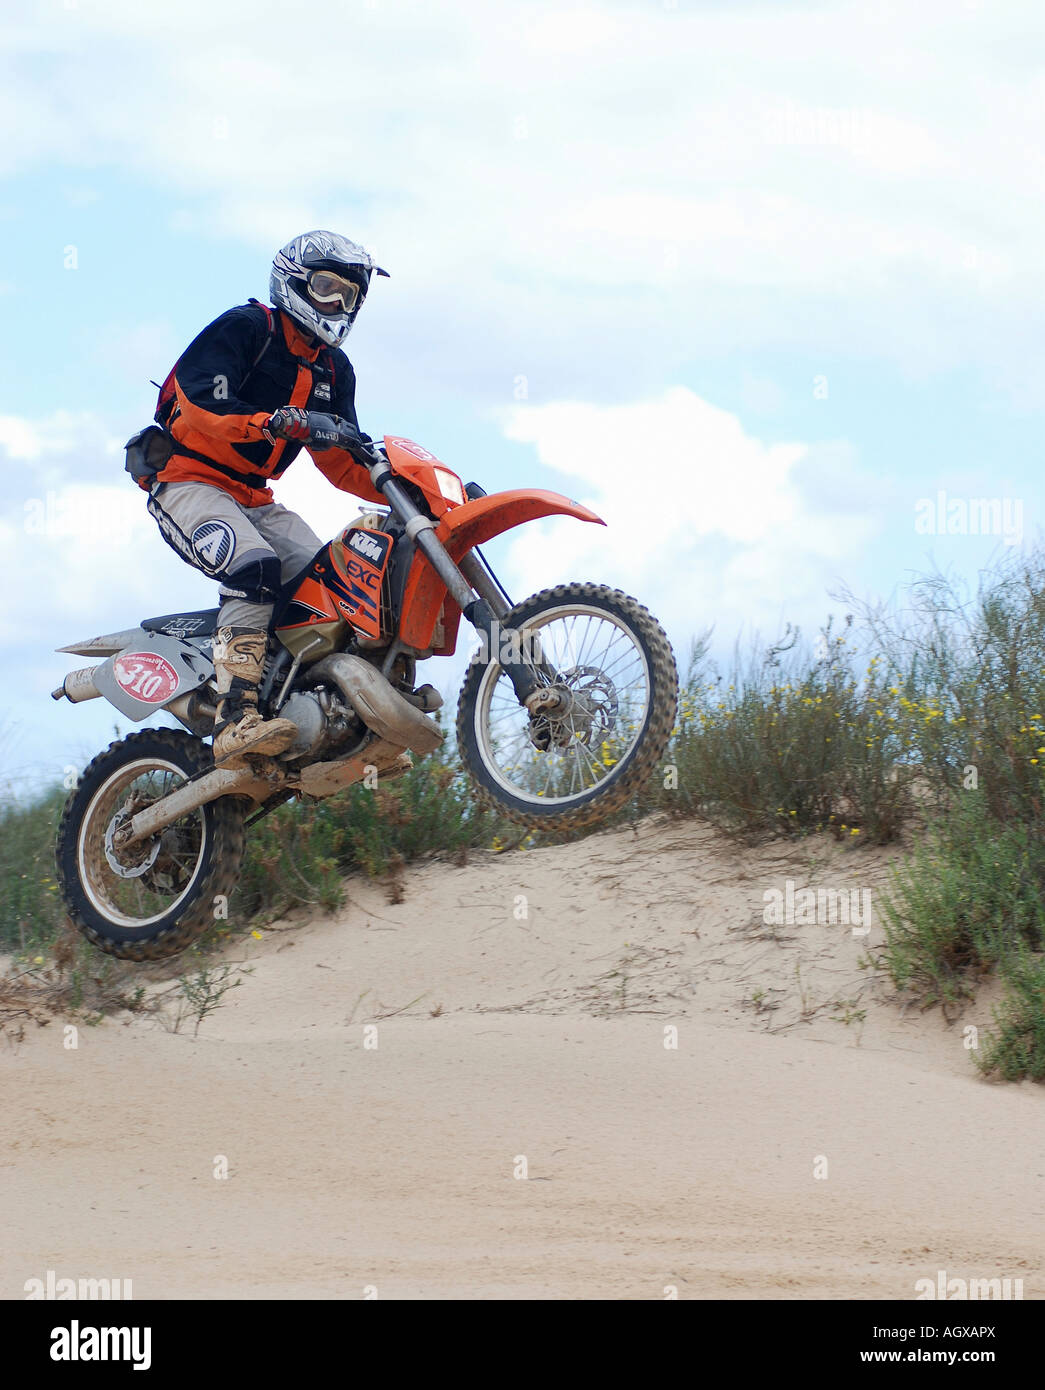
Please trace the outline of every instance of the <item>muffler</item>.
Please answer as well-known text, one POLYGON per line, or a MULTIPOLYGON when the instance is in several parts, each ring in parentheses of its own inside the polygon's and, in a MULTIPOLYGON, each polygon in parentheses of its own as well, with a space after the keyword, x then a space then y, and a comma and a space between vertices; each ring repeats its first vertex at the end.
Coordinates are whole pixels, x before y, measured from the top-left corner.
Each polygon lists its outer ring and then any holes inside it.
POLYGON ((331 655, 317 662, 311 669, 315 676, 327 679, 335 684, 366 726, 386 742, 423 755, 433 752, 443 742, 444 736, 437 723, 399 694, 376 668, 358 657, 343 653, 331 655))
POLYGON ((101 697, 101 693, 95 684, 94 677, 95 671, 100 668, 98 666, 78 669, 68 674, 61 685, 51 692, 52 699, 58 700, 64 697, 75 703, 101 697))

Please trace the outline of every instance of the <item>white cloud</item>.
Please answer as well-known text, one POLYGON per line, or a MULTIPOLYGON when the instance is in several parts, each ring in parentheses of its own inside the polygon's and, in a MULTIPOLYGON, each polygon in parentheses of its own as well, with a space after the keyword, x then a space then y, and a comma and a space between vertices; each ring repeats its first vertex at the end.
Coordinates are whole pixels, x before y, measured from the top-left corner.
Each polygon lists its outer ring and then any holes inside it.
POLYGON ((12 460, 35 458, 39 456, 44 447, 39 430, 26 420, 9 416, 0 416, 0 444, 12 460))
POLYGON ((580 403, 517 407, 505 420, 507 438, 535 445, 540 463, 579 482, 575 494, 608 522, 608 531, 565 518, 530 525, 518 534, 509 551, 510 577, 518 593, 565 580, 594 580, 624 587, 653 610, 679 642, 713 622, 729 642, 741 627, 760 627, 772 636, 783 616, 815 624, 823 617, 826 587, 878 528, 873 501, 857 489, 847 496, 843 482, 829 499, 807 491, 800 476, 813 451, 801 442, 766 442, 747 434, 740 420, 682 388, 673 388, 656 399, 611 407, 580 403))
POLYGON ((0 415, 0 446, 11 460, 40 463, 52 456, 69 455, 76 451, 114 453, 116 442, 96 415, 86 412, 77 413, 60 410, 47 417, 34 420, 19 416, 0 415))
POLYGON ((783 443, 766 446, 746 435, 738 418, 705 402, 686 388, 677 387, 655 400, 611 407, 568 403, 516 408, 505 432, 510 439, 536 444, 541 461, 552 469, 579 477, 616 513, 614 520, 625 521, 639 499, 669 499, 672 514, 694 537, 719 532, 728 539, 750 543, 764 538, 773 527, 792 521, 798 503, 788 480, 793 465, 806 453, 803 444, 783 443))
POLYGON ((7 157, 122 167, 186 200, 180 218, 265 253, 307 223, 334 221, 375 248, 409 289, 404 315, 384 321, 397 336, 401 366, 421 378, 431 366, 423 341, 412 342, 439 326, 442 380, 482 370, 493 338, 558 373, 563 361, 587 359, 610 397, 619 385, 607 364, 633 341, 657 341, 668 366, 743 343, 883 357, 911 372, 973 363, 1013 390, 1041 376, 1042 349, 1029 349, 1015 328, 1045 293, 1036 229, 1045 213, 1045 169, 1037 153, 1045 85, 1021 54, 1042 28, 1042 13, 1027 4, 956 8, 946 0, 898 3, 662 5, 537 1, 505 8, 474 0, 411 0, 354 7, 351 29, 355 60, 343 80, 328 80, 311 65, 286 60, 277 45, 286 11, 271 0, 184 1, 178 8, 179 44, 169 43, 169 15, 138 0, 111 0, 103 7, 77 6, 54 23, 18 30, 17 46, 50 54, 47 77, 16 66, 10 120, 30 108, 32 142, 8 141, 7 157), (941 331, 941 305, 962 305, 941 331))

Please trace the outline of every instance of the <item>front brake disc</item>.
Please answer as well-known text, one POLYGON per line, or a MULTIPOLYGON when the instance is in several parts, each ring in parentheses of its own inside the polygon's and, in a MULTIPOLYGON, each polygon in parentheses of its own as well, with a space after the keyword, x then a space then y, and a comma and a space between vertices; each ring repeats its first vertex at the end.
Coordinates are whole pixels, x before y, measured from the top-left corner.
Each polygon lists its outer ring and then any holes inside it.
POLYGON ((560 678, 570 691, 572 706, 570 713, 576 738, 589 745, 596 740, 605 738, 615 728, 618 712, 618 699, 616 687, 600 668, 580 665, 561 673, 560 678))
POLYGON ((568 697, 567 707, 561 715, 539 715, 530 719, 529 740, 541 751, 548 751, 552 744, 564 750, 579 743, 588 746, 607 737, 616 725, 618 710, 618 698, 615 685, 598 667, 578 666, 559 673, 554 684, 563 687, 568 697))

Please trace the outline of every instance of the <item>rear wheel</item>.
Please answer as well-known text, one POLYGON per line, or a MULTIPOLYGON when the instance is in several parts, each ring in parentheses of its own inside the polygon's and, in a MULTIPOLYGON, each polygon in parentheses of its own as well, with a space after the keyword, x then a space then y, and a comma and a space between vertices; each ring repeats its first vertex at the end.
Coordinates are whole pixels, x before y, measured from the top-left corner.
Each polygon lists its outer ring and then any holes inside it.
POLYGON ((90 763, 64 808, 57 837, 56 864, 58 881, 70 918, 91 943, 111 956, 134 961, 156 960, 175 955, 197 940, 215 919, 215 897, 230 895, 237 882, 243 853, 245 802, 225 796, 198 808, 150 838, 121 851, 114 844, 114 832, 138 812, 214 764, 210 747, 186 732, 151 728, 116 742, 90 763))
POLYGON ((677 713, 678 681, 673 652, 664 631, 647 609, 621 591, 592 584, 575 583, 545 590, 514 607, 501 623, 524 634, 526 652, 536 655, 540 681, 556 698, 548 714, 531 717, 518 701, 508 677, 495 654, 479 653, 469 667, 459 701, 457 727, 459 750, 482 798, 521 825, 559 830, 587 827, 606 819, 644 784, 665 750, 677 713))

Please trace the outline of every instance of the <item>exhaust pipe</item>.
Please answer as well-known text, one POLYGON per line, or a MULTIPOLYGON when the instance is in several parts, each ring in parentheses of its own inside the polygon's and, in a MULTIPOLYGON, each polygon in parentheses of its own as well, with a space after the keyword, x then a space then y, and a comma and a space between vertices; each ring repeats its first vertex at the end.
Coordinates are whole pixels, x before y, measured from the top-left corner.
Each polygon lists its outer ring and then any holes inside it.
POLYGON ((258 803, 264 802, 288 779, 281 773, 270 776, 260 774, 248 766, 240 769, 215 768, 193 781, 189 781, 132 817, 123 831, 116 834, 115 847, 119 850, 157 833, 186 814, 222 796, 244 796, 258 803))
POLYGON ((388 743, 395 744, 422 755, 433 752, 443 742, 444 736, 437 723, 398 693, 375 667, 358 657, 341 653, 323 658, 311 668, 315 675, 333 681, 366 726, 388 743))
POLYGON ((80 702, 100 697, 101 693, 97 688, 94 681, 94 674, 98 667, 88 667, 69 673, 61 685, 51 692, 51 698, 57 701, 64 697, 74 703, 80 702))

